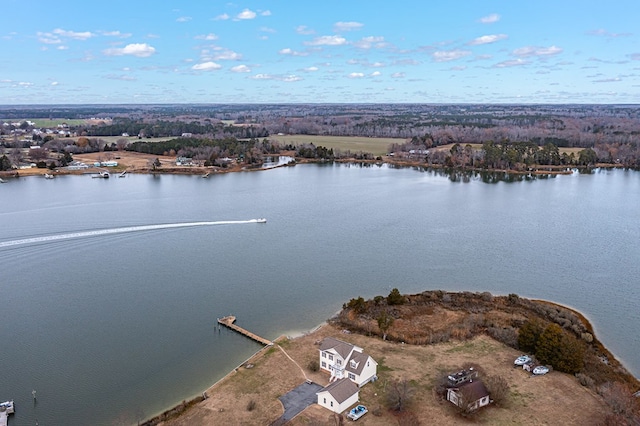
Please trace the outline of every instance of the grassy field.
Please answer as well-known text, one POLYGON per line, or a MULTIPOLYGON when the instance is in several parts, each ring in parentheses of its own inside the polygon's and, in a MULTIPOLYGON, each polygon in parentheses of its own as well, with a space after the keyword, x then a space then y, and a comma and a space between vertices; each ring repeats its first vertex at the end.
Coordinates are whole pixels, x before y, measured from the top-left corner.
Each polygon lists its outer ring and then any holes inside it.
POLYGON ((30 121, 34 122, 36 127, 41 128, 48 128, 57 127, 57 125, 65 123, 70 126, 75 126, 85 124, 88 122, 84 119, 69 119, 55 118, 51 119, 45 118, 31 118, 30 121))
POLYGON ((385 155, 390 144, 395 143, 404 143, 406 139, 396 138, 353 137, 306 135, 272 135, 269 139, 285 144, 293 144, 295 145, 312 143, 317 146, 323 146, 328 148, 339 149, 343 151, 349 150, 352 152, 368 152, 377 155, 385 155))

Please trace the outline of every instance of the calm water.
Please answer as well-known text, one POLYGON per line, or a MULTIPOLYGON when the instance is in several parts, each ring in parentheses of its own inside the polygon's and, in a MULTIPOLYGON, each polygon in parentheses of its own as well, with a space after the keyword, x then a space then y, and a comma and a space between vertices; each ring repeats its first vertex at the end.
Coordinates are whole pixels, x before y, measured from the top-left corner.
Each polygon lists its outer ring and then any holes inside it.
POLYGON ((239 324, 267 338, 308 330, 332 315, 351 297, 387 294, 393 286, 408 294, 429 289, 484 291, 548 299, 578 308, 592 320, 601 339, 637 376, 640 372, 640 309, 640 172, 609 171, 512 183, 453 182, 445 176, 407 169, 329 165, 311 165, 249 173, 202 177, 133 175, 105 180, 76 175, 54 179, 24 178, 0 185, 0 343, 0 400, 15 399, 17 412, 10 425, 90 425, 133 424, 199 393, 260 348, 258 344, 214 326, 217 317, 235 314, 239 324), (238 221, 266 216, 268 224, 245 223, 120 231, 135 226, 210 221, 238 221), (38 400, 34 407, 31 391, 36 389, 38 400))

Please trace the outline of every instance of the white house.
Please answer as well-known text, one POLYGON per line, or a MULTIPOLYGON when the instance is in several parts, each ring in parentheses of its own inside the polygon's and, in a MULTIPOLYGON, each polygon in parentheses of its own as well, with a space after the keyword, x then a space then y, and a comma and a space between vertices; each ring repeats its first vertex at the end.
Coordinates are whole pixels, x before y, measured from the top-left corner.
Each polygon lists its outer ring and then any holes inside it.
POLYGON ((377 367, 377 362, 370 356, 363 352, 362 348, 340 340, 331 337, 327 337, 321 342, 319 350, 319 364, 321 369, 327 371, 331 374, 330 382, 344 378, 348 378, 360 387, 369 382, 376 379, 377 367))
POLYGON ((456 387, 454 387, 447 389, 447 400, 459 407, 464 408, 463 406, 466 402, 468 411, 474 411, 490 403, 490 396, 487 389, 481 380, 477 379, 460 384, 456 387))
POLYGON ((352 381, 344 378, 333 382, 318 392, 317 393, 317 403, 321 406, 326 408, 336 413, 341 413, 351 406, 357 403, 359 399, 359 387, 352 381))

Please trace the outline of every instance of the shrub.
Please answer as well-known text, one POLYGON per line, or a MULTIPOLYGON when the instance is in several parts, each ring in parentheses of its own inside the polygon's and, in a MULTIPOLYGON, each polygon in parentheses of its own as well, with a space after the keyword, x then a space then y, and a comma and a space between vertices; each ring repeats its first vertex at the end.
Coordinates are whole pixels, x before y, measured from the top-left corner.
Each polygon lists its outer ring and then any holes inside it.
POLYGON ((387 301, 388 305, 401 305, 405 303, 405 297, 401 294, 397 288, 393 288, 387 298, 387 301))
POLYGON ((253 411, 256 407, 256 401, 252 399, 248 402, 246 409, 247 409, 247 411, 253 411))
POLYGON ((483 380, 486 387, 489 392, 491 398, 497 405, 504 406, 508 403, 509 385, 506 379, 501 376, 488 376, 483 380))
POLYGON ((310 361, 307 366, 310 371, 315 372, 319 371, 319 363, 317 359, 314 359, 310 361))

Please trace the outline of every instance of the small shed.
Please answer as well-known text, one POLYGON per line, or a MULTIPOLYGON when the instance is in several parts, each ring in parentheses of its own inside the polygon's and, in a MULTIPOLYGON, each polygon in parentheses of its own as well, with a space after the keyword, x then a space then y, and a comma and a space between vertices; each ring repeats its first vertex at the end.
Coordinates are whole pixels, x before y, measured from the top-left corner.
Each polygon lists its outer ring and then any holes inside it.
POLYGON ((490 395, 484 383, 480 380, 474 380, 464 383, 457 387, 447 389, 447 400, 459 407, 470 411, 474 411, 490 403, 490 395))

